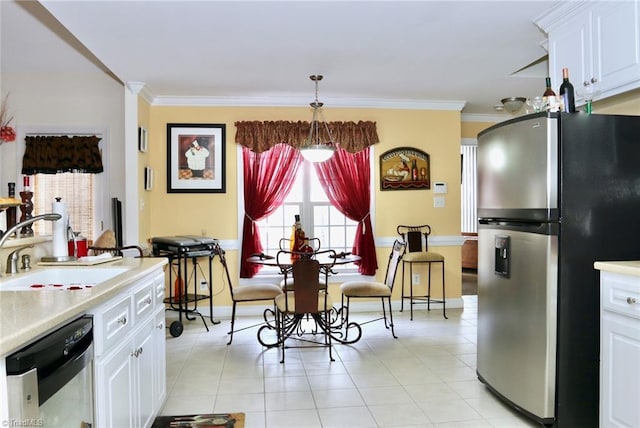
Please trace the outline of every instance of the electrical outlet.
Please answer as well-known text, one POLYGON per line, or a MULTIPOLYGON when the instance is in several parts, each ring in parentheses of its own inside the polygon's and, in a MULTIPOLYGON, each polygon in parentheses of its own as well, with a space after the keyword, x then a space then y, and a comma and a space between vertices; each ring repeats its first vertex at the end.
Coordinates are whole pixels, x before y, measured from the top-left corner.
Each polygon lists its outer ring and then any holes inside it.
POLYGON ((433 198, 434 206, 434 208, 444 208, 445 206, 445 197, 441 196, 437 196, 433 198))
POLYGON ((420 283, 420 274, 413 274, 412 277, 412 284, 415 285, 419 285, 420 283))
POLYGON ((207 281, 203 280, 200 283, 200 288, 199 286, 200 291, 208 291, 208 285, 207 281))

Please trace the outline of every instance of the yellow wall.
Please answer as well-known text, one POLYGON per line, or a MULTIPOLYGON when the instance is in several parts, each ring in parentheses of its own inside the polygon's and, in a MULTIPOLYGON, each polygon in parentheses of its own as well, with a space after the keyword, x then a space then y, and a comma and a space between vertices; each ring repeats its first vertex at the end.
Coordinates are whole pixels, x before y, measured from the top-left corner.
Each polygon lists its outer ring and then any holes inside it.
POLYGON ((477 138, 478 133, 487 128, 495 124, 495 122, 463 122, 461 125, 461 137, 464 138, 473 138, 473 139, 477 138))
POLYGON ((640 115, 640 89, 638 89, 606 100, 598 101, 593 104, 593 114, 612 114, 635 115, 640 115))
MULTIPOLYGON (((238 221, 238 198, 236 169, 237 161, 234 122, 239 121, 262 120, 310 120, 311 112, 309 108, 221 107, 180 107, 150 106, 148 119, 149 149, 145 159, 155 170, 154 190, 148 193, 148 227, 140 225, 140 238, 144 241, 154 236, 169 236, 185 234, 205 235, 223 240, 239 240, 238 221), (167 123, 215 123, 226 124, 226 194, 166 194, 167 123)), ((324 112, 327 121, 367 120, 376 121, 380 143, 374 146, 375 190, 375 237, 380 238, 395 238, 397 224, 431 224, 433 236, 460 236, 460 113, 449 111, 419 111, 415 110, 330 108, 324 112), (443 181, 448 184, 445 209, 433 209, 433 190, 379 191, 379 155, 390 149, 401 146, 415 147, 430 154, 431 182, 443 181)), ((461 297, 460 246, 432 247, 446 256, 447 298, 461 297)), ((378 248, 378 279, 383 279, 390 248, 378 248)), ((227 256, 233 280, 237 284, 237 251, 230 251, 227 256)), ((230 301, 227 290, 219 290, 221 294, 217 298, 217 304, 228 305, 230 301)), ((438 280, 434 285, 434 296, 442 294, 435 290, 442 284, 438 280)), ((399 295, 399 280, 394 295, 399 295)), ((215 281, 222 278, 217 271, 215 281)), ((441 273, 436 269, 435 276, 441 273)))

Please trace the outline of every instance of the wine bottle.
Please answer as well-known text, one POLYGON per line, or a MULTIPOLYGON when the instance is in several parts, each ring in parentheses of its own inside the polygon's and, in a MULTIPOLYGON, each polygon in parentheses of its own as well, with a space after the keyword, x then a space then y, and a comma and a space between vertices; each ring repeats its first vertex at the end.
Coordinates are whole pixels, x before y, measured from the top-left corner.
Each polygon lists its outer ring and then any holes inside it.
POLYGON ((575 107, 574 88, 569 79, 568 69, 563 67, 562 71, 563 77, 563 81, 560 87, 559 93, 561 100, 562 107, 562 111, 572 113, 576 112, 575 107))
POLYGON ((293 226, 292 227, 292 232, 290 238, 290 251, 295 251, 297 248, 297 241, 301 227, 300 215, 296 214, 295 217, 295 221, 293 226))
POLYGON ((552 88, 551 83, 551 78, 546 76, 546 88, 543 94, 543 100, 545 107, 547 111, 558 111, 558 101, 555 93, 552 88))

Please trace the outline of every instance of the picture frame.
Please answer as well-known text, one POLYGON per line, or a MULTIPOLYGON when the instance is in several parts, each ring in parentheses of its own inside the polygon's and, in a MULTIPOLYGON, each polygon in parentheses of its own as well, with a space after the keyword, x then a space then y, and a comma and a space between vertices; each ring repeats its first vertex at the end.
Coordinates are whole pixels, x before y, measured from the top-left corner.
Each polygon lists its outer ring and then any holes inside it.
POLYGON ((190 124, 168 123, 167 128, 167 193, 226 193, 226 179, 225 162, 226 124, 190 124))
POLYGON ((149 191, 151 191, 153 188, 154 177, 153 170, 150 166, 145 166, 144 171, 144 190, 149 191))
POLYGON ((138 150, 141 152, 147 152, 148 146, 148 133, 146 128, 144 127, 139 127, 138 130, 138 150))
POLYGON ((379 161, 380 169, 380 190, 387 190, 431 189, 430 174, 430 158, 429 154, 419 149, 411 147, 399 147, 388 151, 380 155, 379 161))

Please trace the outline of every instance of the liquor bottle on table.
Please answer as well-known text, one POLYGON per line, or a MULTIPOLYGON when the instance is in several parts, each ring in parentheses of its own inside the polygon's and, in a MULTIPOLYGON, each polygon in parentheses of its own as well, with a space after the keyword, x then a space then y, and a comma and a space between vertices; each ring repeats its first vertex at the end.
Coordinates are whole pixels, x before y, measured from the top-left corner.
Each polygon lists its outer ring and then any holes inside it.
POLYGON ((300 215, 296 214, 295 217, 295 221, 293 226, 292 227, 292 232, 290 238, 290 251, 294 251, 298 248, 297 242, 297 238, 298 240, 299 233, 302 229, 301 226, 300 215))
POLYGON ((565 112, 573 113, 576 111, 575 107, 574 88, 569 79, 568 69, 563 67, 562 71, 563 75, 563 81, 561 85, 559 90, 559 94, 561 101, 562 111, 565 112))

